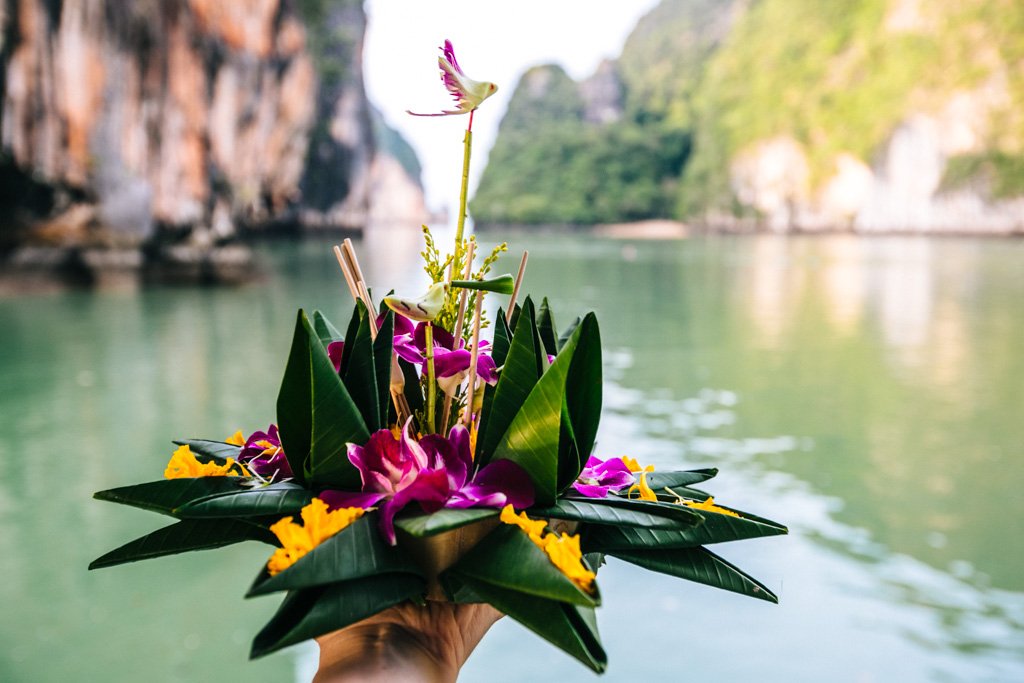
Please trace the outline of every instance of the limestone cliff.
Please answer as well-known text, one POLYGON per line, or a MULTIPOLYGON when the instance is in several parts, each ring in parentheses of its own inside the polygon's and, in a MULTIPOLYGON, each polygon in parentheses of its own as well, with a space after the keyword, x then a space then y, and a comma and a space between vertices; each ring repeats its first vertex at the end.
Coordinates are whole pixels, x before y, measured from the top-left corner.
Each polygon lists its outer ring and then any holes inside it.
MULTIPOLYGON (((361 0, 132 0, 0 0, 0 244, 54 243, 84 248, 202 248, 228 240, 239 230, 270 226, 362 229, 370 215, 375 193, 395 178, 392 165, 379 156, 362 78, 362 44, 366 20, 361 0)), ((418 179, 396 178, 402 186, 418 186, 418 179)), ((415 214, 417 196, 409 198, 415 214)))

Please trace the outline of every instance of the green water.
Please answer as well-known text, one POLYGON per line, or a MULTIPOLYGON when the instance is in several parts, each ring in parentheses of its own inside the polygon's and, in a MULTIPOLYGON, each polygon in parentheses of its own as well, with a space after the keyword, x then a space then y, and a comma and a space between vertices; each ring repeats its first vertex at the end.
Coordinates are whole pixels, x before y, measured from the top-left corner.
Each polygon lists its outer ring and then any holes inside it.
MULTIPOLYGON (((661 466, 720 466, 723 474, 706 485, 722 502, 790 524, 792 535, 717 548, 781 595, 779 607, 611 563, 602 570, 600 624, 611 662, 604 680, 629 681, 652 677, 739 681, 1024 681, 1024 408, 1024 241, 891 238, 709 238, 649 243, 519 236, 512 246, 531 250, 527 290, 548 295, 563 326, 579 311, 597 310, 605 348, 606 390, 599 455, 629 454, 661 466)), ((308 680, 316 650, 301 646, 253 663, 247 661, 248 642, 277 606, 274 598, 245 601, 241 597, 267 555, 265 546, 243 546, 87 572, 90 559, 167 521, 157 515, 91 500, 92 491, 160 477, 175 437, 220 437, 264 427, 271 418, 297 306, 319 307, 342 323, 349 305, 334 260, 324 245, 307 243, 262 249, 264 280, 240 289, 147 289, 136 292, 74 292, 0 299, 0 606, 0 681, 263 681, 308 680)), ((510 620, 501 621, 465 669, 465 681, 590 680, 596 677, 510 620)), ((415 292, 421 285, 415 232, 381 234, 360 249, 371 285, 415 292)))

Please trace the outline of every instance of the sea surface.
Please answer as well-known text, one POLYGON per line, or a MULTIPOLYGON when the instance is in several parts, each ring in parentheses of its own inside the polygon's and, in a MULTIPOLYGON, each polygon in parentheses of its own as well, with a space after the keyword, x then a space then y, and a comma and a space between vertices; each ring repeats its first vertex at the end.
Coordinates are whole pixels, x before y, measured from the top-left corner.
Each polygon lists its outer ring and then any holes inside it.
MULTIPOLYGON (((627 454, 662 468, 720 467, 721 474, 704 485, 721 503, 786 523, 791 535, 718 546, 714 550, 761 580, 781 597, 778 606, 647 572, 612 559, 598 574, 604 600, 598 619, 610 662, 605 681, 661 680, 1009 683, 1024 678, 1024 241, 890 237, 697 237, 669 242, 517 235, 498 272, 514 271, 522 248, 531 251, 524 290, 550 299, 559 326, 593 309, 601 322, 605 371, 604 411, 597 450, 602 458, 627 454)), ((176 437, 222 438, 270 424, 297 308, 320 308, 344 330, 351 304, 328 243, 308 242, 260 245, 257 281, 237 289, 151 288, 123 291, 74 291, 0 298, 0 681, 306 681, 316 665, 316 648, 305 644, 250 663, 248 643, 277 606, 277 598, 242 599, 268 553, 266 545, 244 545, 88 572, 90 559, 170 521, 156 514, 92 500, 96 490, 160 478, 176 437)), ((466 681, 597 681, 596 675, 508 618, 490 632, 463 672, 466 681)), ((427 284, 418 262, 418 232, 390 230, 357 245, 371 286, 415 294, 427 284)))

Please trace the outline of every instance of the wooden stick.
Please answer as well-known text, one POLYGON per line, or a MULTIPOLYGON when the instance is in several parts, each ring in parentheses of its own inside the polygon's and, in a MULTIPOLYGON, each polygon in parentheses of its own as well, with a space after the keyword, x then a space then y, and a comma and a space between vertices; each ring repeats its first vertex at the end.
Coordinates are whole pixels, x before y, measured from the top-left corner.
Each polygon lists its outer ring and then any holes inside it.
POLYGON ((375 340, 378 332, 376 321, 376 316, 377 312, 369 293, 352 243, 350 239, 346 238, 343 243, 343 252, 349 266, 353 274, 355 282, 355 287, 368 311, 369 325, 371 333, 371 338, 375 340))
POLYGON ((467 390, 467 401, 466 408, 464 412, 464 421, 467 427, 472 427, 472 420, 477 369, 479 340, 482 310, 482 301, 484 297, 484 292, 480 290, 477 294, 474 315, 471 360, 469 371, 469 382, 467 390))
POLYGON ((358 301, 360 297, 354 278, 340 247, 335 244, 333 251, 337 259, 348 287, 351 295, 354 301, 358 301))
POLYGON ((510 298, 506 312, 506 322, 510 325, 516 301, 524 275, 528 257, 528 251, 524 251, 515 282, 513 291, 510 298))

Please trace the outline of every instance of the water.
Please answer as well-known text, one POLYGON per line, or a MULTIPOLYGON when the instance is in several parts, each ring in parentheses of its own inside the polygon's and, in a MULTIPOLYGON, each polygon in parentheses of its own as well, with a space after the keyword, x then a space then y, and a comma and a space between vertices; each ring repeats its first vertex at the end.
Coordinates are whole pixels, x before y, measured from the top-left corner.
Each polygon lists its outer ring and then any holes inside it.
MULTIPOLYGON (((1024 681, 1024 495, 1024 413, 1024 242, 980 239, 712 237, 653 243, 518 236, 512 246, 531 250, 527 289, 548 295, 563 326, 579 311, 597 310, 605 348, 606 396, 598 453, 605 456, 627 453, 664 467, 719 466, 723 472, 706 486, 721 502, 790 524, 791 535, 715 548, 780 594, 778 607, 610 562, 599 574, 605 602, 598 615, 611 662, 605 681, 630 681, 652 676, 765 681, 1024 681)), ((76 292, 0 299, 0 606, 0 680, 308 680, 316 648, 300 646, 250 664, 247 643, 277 606, 274 597, 245 601, 242 595, 268 553, 264 546, 239 546, 87 573, 88 560, 165 522, 158 515, 90 500, 94 490, 159 478, 175 437, 218 436, 265 427, 270 422, 297 306, 319 307, 343 324, 348 304, 337 268, 324 244, 304 243, 263 249, 265 280, 237 290, 167 289, 103 293, 76 292)), ((464 670, 465 681, 593 680, 593 674, 508 619, 494 628, 464 670)), ((384 234, 360 248, 370 283, 415 292, 422 284, 416 234, 384 234)))

